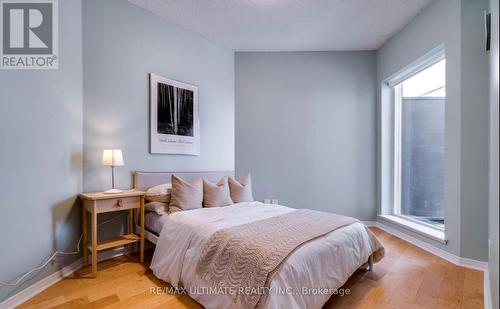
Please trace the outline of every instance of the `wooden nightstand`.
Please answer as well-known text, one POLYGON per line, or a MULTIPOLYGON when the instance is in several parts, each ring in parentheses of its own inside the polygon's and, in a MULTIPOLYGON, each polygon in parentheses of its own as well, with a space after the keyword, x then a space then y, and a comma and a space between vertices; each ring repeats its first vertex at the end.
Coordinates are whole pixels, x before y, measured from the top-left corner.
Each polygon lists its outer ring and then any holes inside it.
POLYGON ((115 247, 129 245, 132 250, 134 244, 140 241, 140 262, 144 262, 144 200, 145 192, 137 190, 129 190, 122 193, 112 194, 106 194, 101 192, 93 193, 85 193, 80 195, 83 203, 82 207, 83 211, 82 217, 83 225, 83 262, 84 266, 88 266, 88 254, 90 249, 92 256, 92 276, 97 277, 97 253, 100 251, 110 249, 115 247), (113 239, 101 241, 97 241, 97 214, 119 211, 123 211, 128 209, 129 213, 128 228, 127 234, 113 239), (136 235, 134 232, 134 209, 140 210, 140 234, 136 235), (91 243, 88 245, 88 214, 91 214, 91 243))

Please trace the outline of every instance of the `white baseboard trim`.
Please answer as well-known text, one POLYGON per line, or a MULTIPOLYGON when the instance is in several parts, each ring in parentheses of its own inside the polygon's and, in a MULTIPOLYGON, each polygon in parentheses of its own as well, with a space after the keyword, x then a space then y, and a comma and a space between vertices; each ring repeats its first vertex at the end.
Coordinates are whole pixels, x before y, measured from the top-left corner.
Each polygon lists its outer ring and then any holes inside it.
POLYGON ((375 221, 362 221, 362 223, 369 227, 375 227, 377 226, 377 222, 375 221))
MULTIPOLYGON (((56 283, 83 267, 83 263, 82 258, 80 258, 72 263, 36 282, 32 285, 19 292, 0 303, 0 309, 9 309, 14 308, 22 304, 56 283)), ((127 248, 117 248, 113 250, 109 250, 98 253, 98 262, 110 259, 128 253, 127 248)), ((89 254, 89 261, 91 256, 89 254)))
POLYGON ((70 264, 66 266, 60 270, 53 273, 14 295, 5 300, 0 304, 0 308, 14 308, 18 306, 27 301, 44 290, 53 285, 82 267, 82 260, 81 258, 70 264))
POLYGON ((418 239, 403 232, 386 225, 378 221, 374 225, 370 225, 380 228, 386 232, 404 240, 424 250, 442 258, 456 265, 468 268, 479 270, 485 272, 488 267, 488 262, 480 261, 467 258, 460 257, 437 247, 433 245, 418 239))
POLYGON ((487 309, 492 309, 492 307, 491 290, 489 274, 489 268, 484 271, 484 308, 487 309))

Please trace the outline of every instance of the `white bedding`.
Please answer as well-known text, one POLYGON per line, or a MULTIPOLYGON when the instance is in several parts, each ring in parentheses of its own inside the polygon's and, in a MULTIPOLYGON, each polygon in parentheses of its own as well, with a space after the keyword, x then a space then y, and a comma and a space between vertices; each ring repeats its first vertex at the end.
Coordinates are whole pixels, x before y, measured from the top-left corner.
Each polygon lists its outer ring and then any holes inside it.
MULTIPOLYGON (((165 225, 161 231, 152 261, 151 268, 156 276, 176 287, 184 287, 190 296, 207 308, 236 308, 228 294, 214 294, 198 287, 208 287, 195 271, 198 260, 205 243, 211 235, 220 229, 255 221, 294 211, 294 209, 283 206, 252 202, 250 203, 241 203, 226 207, 206 208, 173 213, 165 217, 165 225)), ((321 308, 332 295, 328 293, 322 294, 304 293, 304 289, 340 288, 359 267, 366 262, 371 254, 378 247, 378 242, 362 223, 356 223, 336 230, 302 245, 289 255, 271 281, 271 292, 264 304, 264 308, 321 308)), ((313 292, 318 290, 307 290, 313 292)))
POLYGON ((169 215, 168 214, 158 215, 157 213, 153 212, 147 212, 145 215, 145 228, 150 231, 156 233, 154 234, 159 235, 169 215))

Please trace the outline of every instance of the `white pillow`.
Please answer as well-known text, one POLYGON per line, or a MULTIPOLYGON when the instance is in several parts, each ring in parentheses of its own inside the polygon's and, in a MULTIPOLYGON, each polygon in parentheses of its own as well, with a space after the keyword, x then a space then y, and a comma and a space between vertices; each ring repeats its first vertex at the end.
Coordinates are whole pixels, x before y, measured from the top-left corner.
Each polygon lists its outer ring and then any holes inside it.
POLYGON ((232 177, 230 177, 228 182, 230 190, 230 194, 231 198, 234 203, 247 202, 252 202, 253 198, 251 182, 251 178, 250 174, 249 174, 239 182, 232 177))
POLYGON ((157 202, 150 202, 145 204, 145 211, 148 212, 154 212, 158 214, 159 215, 163 215, 167 213, 168 204, 167 203, 157 202))
POLYGON ((146 197, 145 195, 146 200, 153 202, 156 202, 169 203, 171 194, 172 184, 170 183, 164 183, 166 184, 162 184, 149 188, 146 192, 146 197))
POLYGON ((209 208, 210 207, 218 207, 225 206, 233 204, 233 201, 231 200, 229 187, 228 182, 228 177, 224 175, 217 183, 213 183, 203 179, 203 207, 209 208))
POLYGON ((203 196, 203 182, 201 178, 198 179, 193 182, 187 182, 183 180, 175 175, 172 175, 171 180, 173 185, 172 194, 171 200, 169 206, 169 212, 181 211, 202 208, 203 196))

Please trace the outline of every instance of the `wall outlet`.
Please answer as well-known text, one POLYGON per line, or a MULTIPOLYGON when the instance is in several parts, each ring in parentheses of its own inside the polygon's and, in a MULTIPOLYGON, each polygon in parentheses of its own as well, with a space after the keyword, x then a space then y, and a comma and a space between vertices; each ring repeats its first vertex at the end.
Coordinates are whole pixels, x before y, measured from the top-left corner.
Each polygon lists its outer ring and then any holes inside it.
POLYGON ((266 204, 271 204, 271 200, 269 199, 264 199, 263 203, 266 204))
POLYGON ((271 204, 278 204, 278 199, 272 199, 271 202, 271 204))

